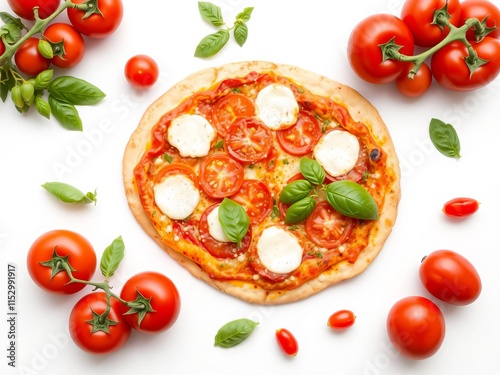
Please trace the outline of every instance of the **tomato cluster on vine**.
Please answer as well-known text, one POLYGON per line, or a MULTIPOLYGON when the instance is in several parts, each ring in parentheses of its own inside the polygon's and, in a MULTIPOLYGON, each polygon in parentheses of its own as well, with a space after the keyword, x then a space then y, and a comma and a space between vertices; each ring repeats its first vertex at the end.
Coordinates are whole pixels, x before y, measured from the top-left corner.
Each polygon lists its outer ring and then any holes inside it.
POLYGON ((348 57, 351 67, 359 77, 368 82, 378 84, 395 82, 399 91, 407 96, 416 97, 424 94, 432 84, 433 79, 446 89, 457 91, 468 91, 478 89, 492 82, 500 72, 500 32, 497 27, 500 23, 500 9, 488 0, 406 0, 399 17, 391 14, 376 14, 368 17, 355 26, 350 36, 348 44, 348 57), (420 54, 414 54, 415 49, 425 49, 420 54))

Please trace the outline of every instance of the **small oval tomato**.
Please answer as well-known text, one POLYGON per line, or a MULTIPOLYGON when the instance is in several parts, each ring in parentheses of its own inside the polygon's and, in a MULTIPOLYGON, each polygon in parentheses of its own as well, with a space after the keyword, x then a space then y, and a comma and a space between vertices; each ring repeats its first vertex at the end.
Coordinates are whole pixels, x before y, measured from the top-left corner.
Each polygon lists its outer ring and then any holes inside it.
POLYGON ((33 10, 34 6, 39 8, 38 12, 41 19, 45 19, 54 13, 59 6, 61 0, 7 0, 10 7, 18 16, 27 20, 33 21, 35 20, 33 10))
POLYGON ((29 76, 35 76, 42 72, 50 67, 50 61, 41 55, 38 49, 39 38, 31 37, 21 44, 14 56, 14 60, 17 67, 21 72, 29 76))
POLYGON ((214 153, 204 159, 200 165, 199 180, 200 178, 200 185, 207 195, 213 198, 221 198, 228 197, 235 194, 240 188, 244 179, 244 171, 240 163, 235 160, 225 153, 214 153))
POLYGON ((90 242, 84 237, 78 233, 67 230, 54 230, 45 233, 38 237, 31 246, 28 252, 27 259, 27 265, 28 271, 32 279, 38 286, 47 291, 66 294, 73 294, 85 287, 85 283, 69 283, 70 279, 66 271, 61 268, 61 263, 60 258, 66 258, 73 270, 72 273, 75 278, 88 281, 93 275, 95 271, 97 261, 94 249, 90 242), (53 276, 53 268, 56 272, 53 276), (52 258, 57 255, 55 259, 52 258))
POLYGON ((400 92, 406 96, 411 97, 418 97, 424 94, 430 87, 432 83, 432 72, 427 64, 423 63, 419 68, 416 74, 410 79, 408 75, 413 67, 410 63, 407 68, 404 70, 402 75, 396 79, 396 84, 397 88, 400 92))
POLYGON ((466 305, 475 301, 481 293, 482 285, 480 277, 477 271, 471 263, 463 256, 455 252, 448 250, 439 250, 433 252, 424 258, 420 266, 419 275, 422 283, 427 290, 435 297, 445 302, 455 305, 466 305))
POLYGON ((459 197, 450 200, 445 203, 442 210, 447 216, 454 217, 467 217, 472 215, 479 210, 479 202, 472 198, 463 197, 459 197))
POLYGON ((366 81, 379 84, 394 81, 402 72, 406 63, 390 59, 383 61, 383 56, 380 45, 390 42, 393 38, 396 45, 401 46, 399 53, 406 55, 412 55, 414 50, 413 36, 407 26, 401 19, 389 14, 375 14, 365 19, 355 26, 350 36, 348 43, 348 58, 351 66, 355 73, 361 78, 366 81))
POLYGON ((436 80, 439 84, 448 89, 458 91, 468 91, 477 89, 485 86, 494 80, 500 72, 500 40, 490 37, 486 37, 480 42, 471 42, 473 48, 476 52, 478 57, 486 61, 486 62, 475 69, 471 75, 469 68, 466 63, 466 58, 469 54, 465 45, 459 41, 455 41, 445 46, 433 54, 431 61, 431 69, 436 80))
POLYGON ((330 327, 335 330, 344 330, 350 327, 355 323, 356 317, 352 311, 348 310, 339 310, 332 314, 329 318, 327 324, 330 327))
POLYGON ((70 313, 69 322, 69 329, 70 335, 76 345, 84 351, 95 354, 107 354, 116 351, 123 346, 130 336, 131 328, 126 322, 120 313, 120 306, 122 303, 115 298, 110 298, 110 309, 108 313, 104 314, 107 308, 107 301, 105 292, 95 292, 84 296, 77 302, 70 313))
POLYGON ((298 117, 296 124, 291 127, 284 130, 280 130, 276 132, 277 139, 282 149, 291 155, 302 156, 310 152, 320 139, 322 134, 322 129, 320 123, 315 117, 304 111, 300 111, 298 117))
POLYGON ((399 352, 406 357, 411 359, 418 360, 429 358, 437 352, 443 342, 445 335, 445 321, 442 313, 438 306, 428 299, 420 296, 411 296, 402 299, 394 304, 388 314, 387 321, 387 332, 392 343, 399 352))
POLYGON ((211 124, 213 125, 221 137, 225 137, 228 129, 236 118, 243 117, 250 117, 255 115, 255 108, 254 104, 247 96, 240 94, 231 94, 224 96, 217 100, 211 109, 209 115, 211 124))
MULTIPOLYGON (((495 28, 487 35, 496 38, 500 38, 500 10, 492 1, 480 0, 465 0, 460 3, 461 9, 460 22, 461 26, 468 18, 475 18, 482 22, 484 20, 487 28, 495 28)), ((467 39, 472 40, 476 40, 474 30, 471 29, 467 31, 467 39)))
MULTIPOLYGON (((122 0, 100 0, 97 2, 98 6, 98 11, 89 10, 88 14, 84 11, 69 7, 67 13, 70 21, 75 28, 82 34, 92 38, 104 38, 110 35, 117 29, 121 22, 123 17, 123 7, 122 0)), ((80 4, 87 2, 87 0, 72 0, 73 3, 80 4)))
POLYGON ((292 333, 288 330, 284 328, 280 328, 276 330, 275 335, 277 341, 280 347, 286 355, 291 356, 296 356, 299 350, 298 343, 296 339, 292 333))
POLYGON ((175 285, 169 278, 162 274, 157 272, 142 272, 131 277, 123 286, 120 296, 124 300, 141 304, 146 304, 147 308, 139 313, 134 307, 121 305, 121 311, 124 319, 133 329, 146 333, 155 333, 164 331, 170 328, 176 321, 180 312, 181 302, 179 294, 175 285))
POLYGON ((125 76, 128 82, 133 86, 139 88, 146 88, 150 87, 157 81, 159 74, 159 68, 155 60, 150 57, 146 55, 137 55, 130 58, 127 62, 125 66, 125 76))
POLYGON ((414 39, 416 45, 424 47, 432 47, 444 39, 449 32, 449 27, 445 26, 442 28, 434 22, 435 15, 435 11, 442 9, 447 4, 447 11, 451 17, 448 22, 457 27, 460 23, 460 14, 461 10, 459 0, 406 0, 401 11, 401 18, 405 24, 407 24, 413 35, 414 39))
POLYGON ((225 139, 225 143, 228 153, 235 159, 245 163, 252 163, 264 160, 269 154, 273 146, 273 136, 270 129, 258 120, 254 118, 237 118, 228 129, 225 139))
POLYGON ((54 56, 50 61, 56 66, 62 68, 70 68, 75 66, 83 59, 85 52, 85 43, 83 38, 79 32, 71 25, 64 23, 53 23, 46 28, 43 33, 44 38, 53 45, 54 56))

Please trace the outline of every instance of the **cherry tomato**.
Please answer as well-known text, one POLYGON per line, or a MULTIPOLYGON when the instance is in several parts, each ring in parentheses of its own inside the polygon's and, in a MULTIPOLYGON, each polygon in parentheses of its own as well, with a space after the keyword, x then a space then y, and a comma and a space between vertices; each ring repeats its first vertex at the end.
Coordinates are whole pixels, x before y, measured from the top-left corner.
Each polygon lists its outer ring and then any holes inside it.
POLYGON ((236 118, 243 117, 252 117, 255 113, 255 107, 252 101, 244 95, 238 94, 230 94, 220 98, 216 101, 209 114, 211 124, 213 125, 221 137, 225 137, 227 133, 227 130, 236 118))
POLYGON ((38 50, 38 46, 39 40, 38 38, 31 37, 21 44, 14 56, 15 63, 19 70, 23 73, 29 76, 35 76, 42 72, 50 67, 50 61, 42 56, 38 50))
POLYGON ((280 347, 286 355, 291 356, 296 356, 299 350, 298 343, 296 339, 290 331, 284 328, 280 328, 276 330, 275 335, 277 341, 280 347))
POLYGON ((411 31, 416 45, 424 47, 432 47, 444 39, 449 32, 449 28, 445 26, 443 29, 438 25, 433 23, 435 11, 442 9, 447 3, 447 11, 451 17, 448 22, 457 27, 460 23, 460 14, 461 10, 459 0, 406 0, 401 11, 401 18, 411 31))
POLYGON ((442 313, 438 306, 428 299, 420 296, 411 296, 402 299, 394 304, 388 314, 387 321, 387 332, 392 343, 399 352, 406 357, 416 360, 420 360, 428 358, 435 354, 441 346, 445 336, 445 321, 442 313))
POLYGON ((173 175, 182 174, 186 176, 191 179, 194 183, 197 188, 199 183, 198 178, 196 173, 193 168, 185 164, 177 163, 173 163, 171 164, 167 164, 161 168, 155 177, 155 183, 159 183, 166 177, 173 175))
POLYGON ((199 175, 200 181, 200 185, 207 195, 213 198, 221 198, 228 197, 236 193, 240 188, 243 182, 244 176, 244 172, 241 165, 227 154, 223 153, 214 153, 204 159, 200 165, 200 170, 199 175))
POLYGON ((495 79, 500 72, 500 40, 490 37, 485 37, 483 41, 479 42, 471 42, 474 49, 479 57, 487 61, 484 65, 479 66, 471 75, 465 59, 468 54, 467 48, 462 42, 458 41, 452 42, 433 54, 431 62, 431 69, 437 82, 447 89, 458 91, 468 91, 477 89, 487 85, 495 79))
POLYGON ((44 38, 50 42, 54 46, 55 44, 55 53, 51 61, 55 66, 62 68, 70 68, 75 66, 83 59, 85 52, 85 43, 83 38, 79 32, 71 25, 64 23, 53 23, 44 30, 43 34, 44 38))
POLYGON ((401 47, 400 53, 406 55, 412 55, 414 50, 413 36, 407 26, 401 19, 389 14, 375 14, 365 19, 355 26, 350 36, 348 43, 348 58, 351 66, 355 73, 361 78, 366 81, 379 84, 394 81, 403 71, 405 64, 399 61, 388 59, 384 61, 380 45, 387 43, 394 38, 394 42, 401 47))
POLYGON ((103 292, 95 292, 84 296, 77 302, 70 313, 69 322, 69 328, 70 336, 78 347, 87 352, 95 354, 107 354, 116 351, 122 347, 128 339, 131 332, 131 328, 126 322, 120 313, 122 303, 115 298, 110 298, 110 308, 109 312, 105 317, 103 314, 107 308, 106 294, 103 292))
POLYGON ((350 327, 355 323, 356 317, 352 311, 348 310, 339 310, 332 314, 329 318, 327 324, 330 327, 335 330, 344 330, 350 327))
POLYGON ((137 55, 130 58, 127 62, 125 66, 125 76, 128 82, 134 87, 144 89, 152 86, 157 81, 159 74, 159 67, 154 59, 146 55, 137 55))
POLYGON ((433 252, 424 258, 420 266, 419 275, 422 283, 427 290, 435 297, 445 302, 455 305, 465 305, 470 304, 478 298, 481 292, 482 286, 481 280, 477 271, 471 263, 461 255, 455 252, 448 250, 439 250, 433 252))
MULTIPOLYGON (((87 239, 78 233, 67 230, 54 230, 45 233, 38 237, 31 246, 28 252, 27 259, 27 265, 28 271, 32 279, 38 286, 47 291, 66 294, 72 294, 77 292, 84 288, 86 284, 80 283, 69 283, 70 279, 66 271, 62 269, 53 276, 51 264, 43 265, 42 263, 51 261, 55 252, 58 257, 66 258, 73 270, 72 273, 75 278, 88 281, 92 278, 96 268, 96 255, 93 247, 87 239)), ((60 269, 57 262, 53 262, 56 270, 60 269)))
POLYGON ((472 215, 479 210, 479 202, 472 198, 463 197, 459 197, 450 200, 444 204, 443 209, 444 214, 451 217, 467 217, 472 215))
POLYGON ((33 10, 34 7, 39 7, 39 15, 41 19, 45 19, 54 13, 59 6, 61 0, 6 0, 11 8, 18 16, 27 20, 33 21, 35 20, 33 10))
MULTIPOLYGON (((123 7, 122 0, 98 0, 97 5, 100 12, 92 13, 87 17, 85 11, 79 10, 71 7, 66 10, 70 21, 77 30, 84 35, 93 38, 104 38, 110 35, 117 29, 121 22, 123 17, 123 7)), ((86 0, 71 0, 74 4, 81 4, 88 1, 86 0)))
POLYGON ((301 156, 305 155, 311 151, 321 137, 322 133, 321 125, 315 117, 304 111, 300 111, 298 117, 296 124, 291 127, 284 130, 280 130, 276 132, 278 142, 283 149, 283 150, 292 155, 301 156))
POLYGON ((259 162, 266 158, 269 154, 273 145, 273 136, 269 128, 267 127, 258 120, 254 118, 237 118, 228 129, 225 139, 225 143, 227 150, 232 157, 242 162, 247 163, 259 162))
POLYGON ((432 72, 427 64, 423 63, 419 68, 417 72, 411 80, 408 76, 409 72, 413 68, 413 64, 409 64, 407 68, 404 70, 402 75, 396 79, 396 84, 397 88, 400 92, 406 96, 411 97, 418 97, 424 94, 430 88, 432 81, 432 72))
POLYGON ((267 185, 261 181, 255 180, 244 180, 238 192, 230 198, 242 205, 246 211, 250 219, 250 223, 253 225, 260 223, 267 217, 272 210, 273 206, 273 197, 267 185))
MULTIPOLYGON (((500 38, 500 10, 493 2, 484 0, 465 0, 460 3, 461 9, 460 22, 461 26, 468 18, 476 18, 480 21, 486 20, 486 27, 491 28, 495 28, 488 36, 496 38, 500 38)), ((472 40, 476 40, 473 28, 467 31, 467 39, 472 40)))
POLYGON ((147 311, 139 322, 140 313, 131 313, 131 309, 123 304, 120 305, 124 319, 133 329, 146 333, 156 333, 164 331, 170 328, 176 321, 180 312, 181 304, 180 296, 175 285, 169 278, 162 274, 157 272, 143 272, 133 276, 123 285, 120 297, 126 301, 145 300, 149 300, 152 311, 147 311))

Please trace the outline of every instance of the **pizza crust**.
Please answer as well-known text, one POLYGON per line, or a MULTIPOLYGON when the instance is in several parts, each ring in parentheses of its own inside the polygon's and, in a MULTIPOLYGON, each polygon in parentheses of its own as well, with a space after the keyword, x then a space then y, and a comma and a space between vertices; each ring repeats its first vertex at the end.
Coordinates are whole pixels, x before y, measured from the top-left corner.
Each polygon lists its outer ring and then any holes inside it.
POLYGON ((381 250, 395 223, 400 197, 400 171, 398 159, 388 129, 376 109, 354 89, 312 72, 294 66, 261 61, 238 62, 202 70, 180 81, 159 98, 147 109, 125 148, 122 167, 125 192, 130 209, 137 221, 149 236, 174 259, 194 276, 226 293, 251 303, 262 304, 283 304, 304 299, 330 286, 360 274, 371 264, 381 250), (314 94, 330 98, 347 108, 354 120, 362 122, 369 126, 378 144, 382 146, 387 156, 387 167, 394 171, 396 178, 390 192, 386 195, 384 204, 379 213, 380 217, 372 233, 368 246, 362 251, 354 264, 344 261, 310 281, 293 290, 267 291, 243 282, 225 282, 212 279, 195 263, 163 243, 158 233, 143 210, 135 185, 133 171, 143 155, 152 128, 165 113, 176 107, 182 100, 196 92, 203 90, 224 79, 245 76, 252 71, 261 72, 271 71, 279 75, 291 78, 314 94))

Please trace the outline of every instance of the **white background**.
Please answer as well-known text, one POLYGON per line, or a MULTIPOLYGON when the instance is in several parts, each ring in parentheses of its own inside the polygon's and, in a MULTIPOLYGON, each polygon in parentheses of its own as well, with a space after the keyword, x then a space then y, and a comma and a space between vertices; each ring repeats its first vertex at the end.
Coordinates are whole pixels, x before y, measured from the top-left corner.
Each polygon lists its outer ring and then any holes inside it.
MULTIPOLYGON (((422 99, 408 99, 399 94, 393 85, 376 86, 363 82, 351 71, 346 56, 347 39, 354 25, 369 14, 384 12, 399 14, 403 0, 302 1, 216 0, 229 24, 243 7, 254 6, 247 43, 241 49, 233 40, 214 58, 204 60, 192 57, 198 41, 214 29, 200 18, 196 1, 125 0, 125 15, 119 30, 106 40, 87 40, 87 54, 79 66, 66 73, 85 79, 101 88, 108 96, 98 106, 80 109, 85 131, 72 133, 32 112, 20 116, 10 101, 0 105, 0 247, 1 251, 0 306, 0 373, 5 374, 86 374, 90 373, 155 374, 235 373, 320 374, 493 374, 498 366, 499 315, 498 288, 500 284, 498 234, 498 166, 500 79, 476 92, 453 93, 434 85, 422 99), (402 171, 402 198, 397 223, 383 251, 367 271, 357 277, 300 302, 281 306, 254 306, 223 294, 196 279, 161 251, 137 224, 126 203, 121 176, 121 163, 124 147, 148 105, 176 82, 200 69, 243 60, 265 60, 300 66, 354 87, 378 108, 392 135, 400 159, 402 171), (112 282, 117 292, 130 276, 147 269, 164 273, 176 283, 182 299, 182 309, 176 324, 167 332, 157 335, 133 334, 121 351, 109 356, 92 356, 78 349, 68 336, 68 317, 72 307, 90 288, 71 296, 49 295, 36 287, 25 270, 26 254, 33 241, 44 232, 60 228, 78 231, 91 241, 99 255, 120 234, 126 244, 126 256, 112 282), (444 248, 454 250, 467 257, 476 267, 483 280, 483 293, 473 305, 453 308, 437 301, 445 316, 447 328, 445 341, 437 354, 426 361, 408 361, 394 352, 384 328, 388 311, 397 300, 410 295, 428 296, 417 276, 421 258, 433 250, 444 248), (149 54, 157 60, 162 74, 154 88, 140 92, 131 88, 124 79, 123 68, 128 58, 137 53, 149 54), (17 265, 17 368, 13 370, 7 366, 7 264, 17 265), (462 159, 445 158, 430 143, 427 126, 433 116, 454 125, 462 142, 462 159), (249 339, 231 350, 212 346, 217 328, 231 320, 245 317, 261 322, 249 339), (48 181, 64 181, 87 191, 98 190, 98 206, 73 207, 53 199, 40 185, 48 181), (440 211, 444 202, 458 196, 473 196, 482 203, 475 216, 459 222, 447 219, 440 211), (346 308, 355 311, 358 320, 350 330, 338 335, 325 325, 330 313, 346 308), (298 357, 286 358, 275 343, 274 331, 281 326, 293 331, 300 344, 298 357)), ((7 0, 0 0, 0 11, 9 11, 7 0)))

